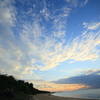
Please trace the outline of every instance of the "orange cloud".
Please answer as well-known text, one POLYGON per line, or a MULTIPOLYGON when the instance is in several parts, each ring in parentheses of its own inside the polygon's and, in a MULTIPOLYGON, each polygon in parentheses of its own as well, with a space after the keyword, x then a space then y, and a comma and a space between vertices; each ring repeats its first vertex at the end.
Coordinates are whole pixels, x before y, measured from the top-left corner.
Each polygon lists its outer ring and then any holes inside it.
POLYGON ((80 84, 59 84, 51 83, 44 81, 31 81, 29 82, 33 82, 35 88, 36 88, 40 90, 49 91, 53 92, 54 91, 71 91, 81 89, 86 89, 90 87, 91 86, 80 84))
MULTIPOLYGON (((81 85, 77 84, 50 84, 51 87, 46 88, 45 87, 43 88, 42 86, 42 90, 49 91, 71 91, 85 88, 89 88, 90 87, 85 85, 79 84, 81 85), (51 86, 51 85, 52 85, 53 86, 51 86)), ((41 89, 41 88, 40 87, 40 89, 41 89)))

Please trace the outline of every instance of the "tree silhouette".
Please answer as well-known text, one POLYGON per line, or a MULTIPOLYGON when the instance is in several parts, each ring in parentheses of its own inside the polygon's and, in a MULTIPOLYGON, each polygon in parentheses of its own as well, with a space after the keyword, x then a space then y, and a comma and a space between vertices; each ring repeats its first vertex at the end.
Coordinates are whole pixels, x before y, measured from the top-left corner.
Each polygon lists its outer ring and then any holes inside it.
POLYGON ((37 89, 34 88, 32 83, 25 82, 24 80, 18 80, 16 79, 12 76, 10 75, 9 77, 7 74, 3 75, 0 74, 0 100, 4 100, 2 99, 7 100, 8 100, 9 97, 10 99, 11 100, 12 97, 13 99, 14 100, 14 98, 15 98, 17 94, 29 94, 34 95, 40 93, 51 93, 46 91, 41 91, 37 89))

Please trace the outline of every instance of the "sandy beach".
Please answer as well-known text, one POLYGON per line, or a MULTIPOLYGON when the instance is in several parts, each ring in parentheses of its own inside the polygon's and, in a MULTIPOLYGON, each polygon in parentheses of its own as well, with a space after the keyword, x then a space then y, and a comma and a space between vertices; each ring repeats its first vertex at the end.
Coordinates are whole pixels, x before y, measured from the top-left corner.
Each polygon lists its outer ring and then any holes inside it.
POLYGON ((48 94, 38 94, 33 96, 33 100, 100 100, 98 99, 87 99, 75 98, 63 97, 54 96, 52 95, 48 96, 48 94))

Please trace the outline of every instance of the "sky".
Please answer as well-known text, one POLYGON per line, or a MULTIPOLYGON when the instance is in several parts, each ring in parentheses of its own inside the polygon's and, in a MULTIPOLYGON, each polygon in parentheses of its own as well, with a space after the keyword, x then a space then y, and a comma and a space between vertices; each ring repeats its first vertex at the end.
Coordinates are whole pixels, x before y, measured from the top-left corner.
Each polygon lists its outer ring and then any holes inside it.
POLYGON ((33 83, 34 87, 41 90, 52 91, 71 91, 81 89, 92 89, 96 88, 96 89, 100 88, 100 0, 0 0, 0 73, 3 74, 13 75, 15 78, 24 80, 33 83))

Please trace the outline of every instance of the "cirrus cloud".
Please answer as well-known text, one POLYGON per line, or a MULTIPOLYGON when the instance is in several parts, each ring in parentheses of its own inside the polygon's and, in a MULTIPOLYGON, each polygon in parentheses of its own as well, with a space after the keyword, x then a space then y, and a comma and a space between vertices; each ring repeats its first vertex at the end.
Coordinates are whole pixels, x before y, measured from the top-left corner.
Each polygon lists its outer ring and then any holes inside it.
MULTIPOLYGON (((69 16, 72 9, 71 7, 65 5, 65 6, 58 9, 54 10, 54 8, 49 5, 44 1, 44 2, 39 3, 39 1, 35 1, 34 6, 29 2, 27 4, 23 2, 19 1, 19 7, 15 7, 12 3, 17 3, 17 1, 15 2, 3 0, 4 1, 0 1, 0 8, 1 6, 0 14, 1 18, 0 19, 0 70, 1 73, 6 73, 10 74, 17 75, 17 74, 21 76, 33 74, 35 70, 39 69, 40 70, 48 70, 53 68, 60 64, 62 62, 67 60, 71 60, 70 64, 71 63, 78 61, 85 61, 87 60, 94 61, 99 58, 99 49, 96 47, 99 47, 100 41, 100 31, 98 30, 100 27, 99 22, 91 25, 88 22, 88 26, 89 27, 85 27, 85 34, 80 35, 75 37, 70 41, 69 42, 66 38, 67 30, 66 31, 67 26, 67 24, 66 26, 68 16, 69 16), (23 11, 25 10, 21 7, 21 5, 25 7, 26 5, 30 5, 31 9, 27 8, 27 11, 23 11), (94 29, 97 31, 95 32, 92 30, 87 30, 89 29, 94 29), (51 9, 48 8, 51 7, 51 9)), ((83 24, 86 26, 87 24, 83 24)))

